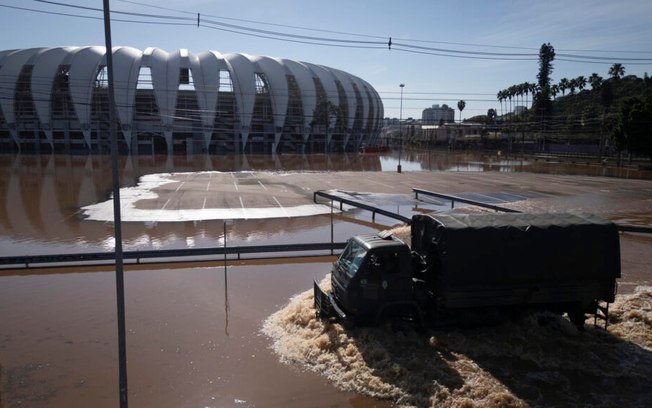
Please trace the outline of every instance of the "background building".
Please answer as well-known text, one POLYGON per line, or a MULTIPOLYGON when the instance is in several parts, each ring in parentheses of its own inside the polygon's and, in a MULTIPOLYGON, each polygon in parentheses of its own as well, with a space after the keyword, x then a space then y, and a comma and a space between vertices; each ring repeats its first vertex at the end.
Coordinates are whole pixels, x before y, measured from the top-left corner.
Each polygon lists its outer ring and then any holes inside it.
POLYGON ((422 123, 426 125, 434 125, 446 123, 454 123, 454 116, 455 112, 454 109, 445 104, 440 107, 437 103, 430 108, 423 109, 422 118, 422 123))
MULTIPOLYGON (((382 126, 383 104, 376 90, 365 81, 343 71, 319 65, 285 59, 207 51, 194 55, 184 48, 171 53, 158 48, 149 48, 144 51, 129 47, 115 47, 113 51, 115 100, 121 152, 142 153, 162 152, 173 153, 231 153, 312 152, 357 150, 362 143, 374 143, 382 126)), ((0 51, 0 151, 32 151, 57 152, 76 151, 99 152, 108 151, 108 83, 104 46, 43 48, 0 51)))

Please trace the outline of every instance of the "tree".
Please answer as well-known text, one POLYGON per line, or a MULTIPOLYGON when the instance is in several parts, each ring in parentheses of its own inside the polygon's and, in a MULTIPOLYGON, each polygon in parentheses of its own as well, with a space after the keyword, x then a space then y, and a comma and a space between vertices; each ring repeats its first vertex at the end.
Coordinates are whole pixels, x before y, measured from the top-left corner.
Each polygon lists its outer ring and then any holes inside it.
POLYGON ((614 63, 610 68, 608 72, 609 75, 613 78, 617 80, 624 76, 625 70, 624 66, 622 64, 618 63, 614 63))
POLYGON ((488 122, 493 123, 494 123, 497 115, 495 109, 491 108, 489 110, 488 108, 487 114, 488 122))
POLYGON ((580 75, 574 80, 576 80, 576 84, 580 92, 584 89, 587 83, 587 81, 585 77, 580 75))
MULTIPOLYGON (((560 88, 558 84, 553 84, 551 87, 551 93, 554 99, 556 100, 556 96, 557 96, 560 90, 560 88)), ((534 95, 534 92, 533 93, 534 95)))
POLYGON ((570 93, 572 96, 575 92, 575 88, 577 87, 577 79, 572 79, 568 81, 570 82, 569 83, 570 93))
POLYGON ((464 100, 460 100, 459 102, 458 100, 457 106, 460 111, 460 124, 462 121, 462 112, 464 109, 466 104, 464 100))
POLYGON ((598 74, 594 72, 590 76, 588 80, 589 84, 590 84, 593 91, 597 91, 600 87, 602 84, 603 78, 598 74))
POLYGON ((652 136, 649 130, 652 123, 652 93, 648 93, 643 97, 632 97, 622 101, 618 109, 615 126, 612 135, 612 139, 615 148, 619 151, 627 150, 631 153, 643 154, 652 160, 652 136))
POLYGON ((497 93, 497 99, 499 100, 501 108, 501 116, 505 115, 504 114, 503 107, 503 102, 505 98, 505 92, 506 91, 502 90, 497 93))
POLYGON ((562 94, 562 96, 565 96, 565 92, 568 88, 569 90, 570 81, 566 78, 562 78, 559 83, 558 86, 562 94))
POLYGON ((541 113, 542 122, 545 124, 545 119, 552 110, 552 103, 550 99, 551 91, 550 78, 553 68, 552 62, 555 57, 554 47, 549 42, 541 46, 539 54, 539 73, 537 74, 538 84, 538 92, 535 96, 535 101, 534 105, 536 110, 541 113))
POLYGON ((510 86, 509 88, 505 90, 505 95, 507 100, 508 98, 509 102, 509 105, 508 114, 511 118, 512 108, 512 98, 515 94, 514 86, 510 86))
MULTIPOLYGON (((537 91, 537 85, 533 83, 526 83, 527 85, 526 96, 528 92, 531 94, 532 94, 532 98, 534 98, 534 96, 537 91)), ((526 103, 526 105, 529 105, 529 103, 526 103)), ((552 93, 552 88, 551 91, 552 93)))
POLYGON ((604 154, 605 136, 605 119, 607 112, 613 101, 613 91, 612 87, 611 82, 606 81, 601 83, 600 88, 600 104, 603 106, 602 117, 600 132, 599 151, 598 161, 602 163, 603 152, 604 154))

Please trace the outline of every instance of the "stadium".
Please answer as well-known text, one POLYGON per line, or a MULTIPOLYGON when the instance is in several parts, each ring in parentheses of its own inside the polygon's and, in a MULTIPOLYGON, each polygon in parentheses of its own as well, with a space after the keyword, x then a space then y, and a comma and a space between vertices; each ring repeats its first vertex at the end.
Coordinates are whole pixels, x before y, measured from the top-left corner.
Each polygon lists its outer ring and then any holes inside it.
MULTIPOLYGON (((143 51, 130 47, 113 47, 114 88, 119 147, 123 154, 184 153, 295 153, 356 151, 362 145, 375 143, 382 125, 383 104, 376 90, 363 79, 337 69, 304 62, 238 53, 222 54, 216 51, 205 51, 195 55, 185 49, 169 52, 155 47, 143 51)), ((18 151, 44 153, 104 153, 109 151, 110 124, 108 104, 108 81, 105 46, 42 48, 0 51, 0 152, 18 151)))

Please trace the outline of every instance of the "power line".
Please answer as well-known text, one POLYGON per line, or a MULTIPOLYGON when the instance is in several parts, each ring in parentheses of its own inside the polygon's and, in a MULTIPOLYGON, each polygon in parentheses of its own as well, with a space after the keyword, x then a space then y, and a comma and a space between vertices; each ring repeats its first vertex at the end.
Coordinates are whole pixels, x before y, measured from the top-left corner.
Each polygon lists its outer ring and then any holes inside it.
MULTIPOLYGON (((391 37, 353 33, 263 22, 210 15, 204 15, 214 19, 227 20, 279 27, 364 38, 366 40, 312 36, 262 29, 201 18, 201 14, 192 12, 127 0, 119 0, 126 3, 174 12, 184 16, 141 13, 113 10, 112 13, 158 20, 167 20, 167 23, 163 21, 124 20, 114 19, 114 21, 128 23, 190 25, 261 38, 312 45, 354 48, 382 49, 386 47, 396 51, 453 58, 503 60, 520 60, 533 61, 538 59, 538 53, 513 53, 430 47, 409 43, 436 43, 463 46, 528 50, 536 50, 533 48, 504 46, 492 44, 470 44, 466 43, 407 39, 396 38, 399 42, 392 43, 391 37)), ((569 54, 558 54, 558 61, 593 63, 609 63, 614 60, 623 61, 636 66, 652 62, 652 58, 613 57, 569 54)), ((48 0, 32 0, 39 3, 72 8, 100 13, 101 9, 97 8, 48 0)), ((4 7, 27 11, 81 18, 101 19, 96 17, 2 5, 4 7)), ((586 52, 607 52, 607 50, 582 50, 586 52)), ((646 52, 630 51, 634 53, 652 53, 646 52)))
MULTIPOLYGON (((361 37, 368 38, 373 38, 386 41, 390 36, 385 36, 346 32, 299 26, 267 22, 206 14, 204 15, 208 17, 226 20, 243 22, 255 24, 287 28, 310 31, 361 37)), ((471 47, 479 47, 505 49, 509 49, 530 50, 538 53, 539 47, 532 47, 512 46, 489 44, 470 43, 404 38, 396 38, 395 36, 394 40, 417 43, 425 43, 455 45, 471 47)), ((606 50, 584 49, 559 49, 556 51, 569 52, 609 53, 652 54, 652 51, 624 50, 606 50)), ((116 0, 121 2, 175 12, 194 15, 198 13, 139 2, 131 0, 116 0)))
MULTIPOLYGON (((0 7, 43 14, 54 15, 94 20, 103 20, 103 17, 81 15, 77 14, 66 13, 42 10, 28 8, 15 6, 5 5, 0 4, 0 7)), ((195 26, 195 23, 186 23, 164 22, 137 20, 116 19, 112 19, 112 21, 117 22, 127 23, 150 24, 162 25, 185 26, 195 26)))

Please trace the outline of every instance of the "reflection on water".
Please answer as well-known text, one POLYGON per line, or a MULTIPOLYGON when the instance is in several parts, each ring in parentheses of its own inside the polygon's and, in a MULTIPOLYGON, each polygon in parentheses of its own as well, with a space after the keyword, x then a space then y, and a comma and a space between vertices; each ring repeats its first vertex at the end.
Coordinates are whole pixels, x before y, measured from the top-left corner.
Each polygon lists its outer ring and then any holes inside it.
MULTIPOLYGON (((105 156, 50 156, 0 155, 0 198, 0 244, 0 256, 56 253, 113 250, 113 224, 83 220, 79 211, 81 207, 109 199, 112 189, 110 158, 105 156)), ((287 171, 308 170, 336 170, 375 171, 380 170, 379 156, 316 155, 312 156, 222 156, 150 156, 120 157, 120 177, 122 186, 134 186, 144 174, 176 171, 246 171, 269 170, 287 171)), ((220 220, 179 223, 123 223, 124 250, 172 248, 221 245, 223 238, 220 220)), ((234 244, 259 240, 272 240, 276 243, 291 242, 287 235, 297 232, 304 232, 321 243, 320 233, 331 220, 326 217, 297 218, 241 221, 229 228, 229 238, 234 244)), ((341 234, 348 233, 344 228, 336 228, 341 234)))
MULTIPOLYGON (((560 160, 549 157, 525 156, 506 156, 497 152, 432 151, 409 151, 404 151, 401 160, 402 167, 406 171, 442 171, 465 172, 524 172, 546 174, 582 175, 639 179, 652 179, 652 170, 644 170, 625 166, 619 167, 612 165, 598 165, 593 158, 560 160)), ((396 171, 396 165, 398 161, 398 152, 380 158, 383 171, 396 171)))
MULTIPOLYGON (((78 210, 84 206, 109 199, 112 190, 110 156, 33 155, 0 155, 0 198, 0 230, 0 256, 59 253, 69 251, 101 251, 113 249, 113 229, 111 224, 83 220, 78 210)), ((358 171, 362 172, 395 171, 398 163, 398 152, 385 155, 372 154, 213 156, 133 156, 120 158, 120 176, 122 186, 135 186, 142 175, 166 172, 221 171, 358 171)), ((401 162, 404 171, 479 171, 555 173, 646 178, 652 178, 650 171, 570 163, 552 163, 541 160, 510 159, 496 155, 464 152, 417 152, 403 151, 401 162)), ((125 223, 123 227, 125 250, 148 249, 219 245, 222 239, 219 222, 203 221, 180 223, 125 223)), ((301 233, 317 238, 328 228, 329 217, 289 218, 239 222, 231 228, 229 237, 234 243, 273 239, 278 243, 286 241, 288 234, 301 233)), ((390 207, 386 208, 404 214, 410 211, 409 206, 390 207)), ((347 228, 340 228, 340 239, 346 239, 347 228)))

